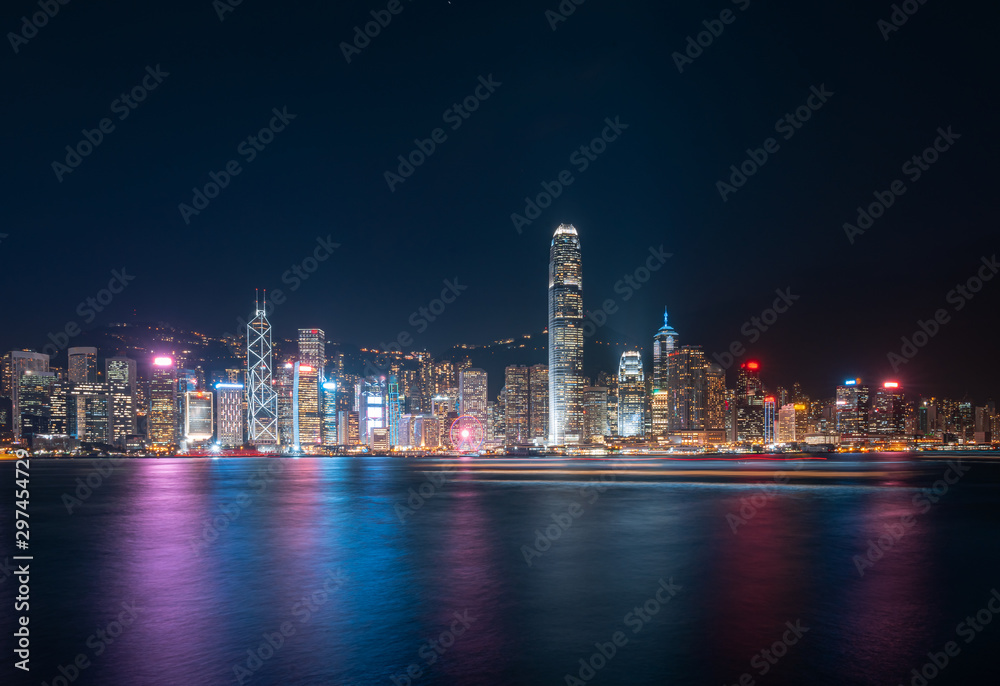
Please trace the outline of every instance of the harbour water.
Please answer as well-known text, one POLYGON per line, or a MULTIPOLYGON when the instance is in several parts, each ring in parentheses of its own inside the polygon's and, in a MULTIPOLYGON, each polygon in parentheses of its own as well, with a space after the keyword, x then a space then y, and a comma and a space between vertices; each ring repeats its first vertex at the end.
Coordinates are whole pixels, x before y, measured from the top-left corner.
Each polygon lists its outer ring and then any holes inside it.
MULTIPOLYGON (((31 460, 30 674, 14 668, 13 625, 5 621, 0 683, 65 684, 349 684, 586 684, 771 685, 916 684, 913 670, 932 685, 997 681, 1000 628, 1000 460, 996 455, 841 455, 802 462, 640 459, 490 459, 306 458, 74 460, 31 460)), ((3 559, 13 557, 13 463, 0 463, 5 480, 0 515, 3 559)), ((5 567, 0 579, 2 616, 10 616, 19 584, 5 567)))

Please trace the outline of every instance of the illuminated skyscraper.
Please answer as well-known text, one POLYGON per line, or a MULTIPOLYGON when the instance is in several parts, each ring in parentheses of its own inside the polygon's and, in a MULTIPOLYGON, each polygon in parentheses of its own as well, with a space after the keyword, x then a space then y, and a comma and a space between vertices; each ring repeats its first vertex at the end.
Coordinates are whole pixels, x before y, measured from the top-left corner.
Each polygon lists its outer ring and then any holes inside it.
POLYGON ((186 391, 184 398, 184 415, 185 419, 184 432, 184 439, 190 445, 202 443, 210 440, 214 434, 214 424, 213 393, 201 391, 186 391))
POLYGON ((707 430, 714 433, 710 440, 720 443, 726 442, 725 430, 726 426, 726 401, 727 391, 725 383, 725 370, 719 365, 713 362, 708 365, 707 375, 706 404, 707 430))
POLYGON ((907 413, 904 394, 901 385, 895 381, 888 381, 876 390, 871 404, 870 421, 870 433, 888 436, 902 436, 906 434, 906 417, 907 413))
POLYGON ((108 384, 84 383, 71 384, 67 396, 68 434, 82 442, 109 443, 111 435, 111 402, 108 384))
POLYGON ((557 227, 552 240, 550 251, 548 307, 549 397, 549 442, 554 445, 579 443, 583 435, 583 389, 585 385, 583 374, 583 338, 582 263, 580 242, 576 228, 569 224, 562 224, 557 227))
POLYGON ((869 432, 870 394, 868 386, 862 383, 861 379, 848 379, 836 389, 835 409, 836 415, 836 429, 840 434, 857 435, 863 435, 869 432))
POLYGON ((525 445, 531 442, 530 427, 530 372, 528 367, 519 365, 505 367, 505 444, 509 446, 525 445))
POLYGON ((618 377, 618 421, 619 437, 634 437, 643 435, 645 402, 646 393, 645 388, 645 380, 640 351, 627 351, 622 354, 620 362, 618 377))
POLYGON ((298 358, 301 363, 318 369, 322 375, 326 364, 325 341, 325 335, 324 330, 314 328, 310 329, 298 329, 298 358))
POLYGON ((50 427, 51 411, 51 398, 56 381, 55 373, 49 372, 39 372, 28 370, 19 376, 18 388, 21 429, 21 438, 26 439, 32 439, 39 434, 47 434, 52 432, 50 427))
POLYGON ((293 396, 292 403, 294 410, 293 422, 295 426, 295 435, 294 444, 300 447, 313 446, 318 446, 322 444, 322 429, 320 411, 320 393, 319 368, 300 361, 294 363, 293 396))
POLYGON ((763 440, 765 445, 773 445, 776 441, 776 437, 775 433, 776 427, 776 415, 775 411, 776 405, 776 399, 772 396, 766 396, 764 399, 763 409, 764 413, 763 440))
POLYGON ((331 380, 323 383, 321 387, 321 408, 322 442, 324 446, 334 446, 338 445, 337 395, 337 383, 331 380))
POLYGON ((263 307, 257 301, 254 318, 247 324, 247 392, 248 414, 247 422, 249 442, 256 447, 274 446, 278 445, 277 410, 277 399, 272 384, 272 351, 271 328, 266 315, 266 295, 263 307))
POLYGON ((548 425, 549 421, 549 382, 548 365, 538 364, 529 367, 529 442, 538 444, 546 442, 549 437, 548 425))
POLYGON ((760 364, 755 361, 747 361, 741 365, 737 376, 736 399, 736 420, 737 436, 739 441, 758 442, 764 441, 764 422, 763 409, 764 389, 760 377, 760 364))
POLYGON ((584 388, 584 433, 586 441, 597 440, 609 435, 608 416, 608 388, 601 386, 593 387, 589 386, 584 388))
POLYGON ((92 383, 97 383, 97 349, 93 347, 70 347, 68 351, 68 380, 73 384, 92 383))
POLYGON ((150 384, 150 408, 148 416, 148 429, 150 445, 157 447, 168 447, 177 444, 177 385, 176 370, 173 358, 162 356, 154 359, 153 374, 150 384))
POLYGON ((19 383, 21 376, 28 372, 49 372, 49 354, 21 351, 10 351, 7 356, 8 360, 7 365, 10 375, 12 406, 12 426, 15 439, 21 438, 21 416, 19 383))
POLYGON ((487 374, 483 369, 471 368, 459 372, 459 391, 460 413, 474 416, 482 425, 484 433, 488 425, 487 410, 488 397, 487 374))
POLYGON ((114 357, 105 359, 105 379, 110 391, 112 420, 111 443, 123 447, 127 436, 136 434, 136 413, 135 400, 136 378, 136 365, 135 360, 125 357, 114 357))
POLYGON ((236 448, 242 446, 244 442, 245 415, 243 410, 244 388, 243 384, 235 383, 217 383, 215 387, 216 391, 216 434, 219 445, 226 448, 236 448))
POLYGON ((663 439, 669 431, 669 402, 668 398, 669 376, 668 355, 676 349, 678 336, 676 332, 668 323, 668 315, 665 307, 663 325, 654 336, 653 347, 653 369, 651 406, 652 436, 663 439))
POLYGON ((701 346, 684 346, 669 353, 666 374, 668 381, 669 431, 673 433, 678 432, 701 432, 707 429, 707 418, 708 362, 701 346))

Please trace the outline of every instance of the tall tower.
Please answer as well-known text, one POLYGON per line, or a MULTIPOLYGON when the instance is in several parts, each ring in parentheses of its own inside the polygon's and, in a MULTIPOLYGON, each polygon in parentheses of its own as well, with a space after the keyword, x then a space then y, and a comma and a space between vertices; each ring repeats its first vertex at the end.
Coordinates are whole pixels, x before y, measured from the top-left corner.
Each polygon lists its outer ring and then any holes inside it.
POLYGON ((177 440, 177 380, 176 365, 173 358, 164 356, 154 358, 152 378, 150 385, 150 407, 148 415, 148 436, 150 444, 155 447, 168 448, 176 444, 177 440))
POLYGON ((513 365, 505 368, 505 438, 504 445, 509 447, 528 444, 530 440, 530 375, 528 367, 520 365, 513 365))
POLYGON ((651 409, 652 415, 652 430, 653 436, 659 439, 664 439, 668 435, 670 424, 670 411, 668 393, 670 382, 668 357, 676 349, 678 336, 675 330, 669 326, 666 307, 664 311, 663 325, 654 336, 653 345, 653 368, 651 409))
POLYGON ((325 369, 326 362, 325 345, 325 334, 324 330, 312 328, 313 329, 298 329, 298 353, 299 361, 303 364, 317 368, 322 376, 325 369))
POLYGON ((642 436, 644 432, 644 426, 643 417, 645 405, 645 380, 641 357, 641 353, 637 351, 625 351, 622 355, 620 362, 618 378, 618 390, 619 394, 618 409, 618 418, 619 436, 626 437, 642 436))
POLYGON ((461 414, 473 415, 482 424, 484 431, 487 427, 488 381, 487 372, 479 368, 471 368, 459 372, 459 387, 460 409, 461 414))
POLYGON ((97 383, 97 347, 72 347, 67 350, 68 358, 68 379, 71 384, 97 383))
POLYGON ((583 390, 585 383, 583 376, 583 337, 582 266, 580 242, 576 228, 569 224, 562 224, 557 227, 552 240, 550 251, 548 314, 549 356, 549 442, 555 445, 578 443, 583 439, 583 390))
POLYGON ((247 324, 247 391, 248 413, 247 425, 249 442, 255 446, 274 446, 278 445, 277 424, 277 398, 272 385, 272 351, 271 328, 266 316, 266 291, 262 307, 260 300, 255 302, 255 317, 247 324))
POLYGON ((136 361, 126 357, 112 357, 105 360, 105 377, 111 395, 112 433, 111 443, 124 447, 127 435, 136 433, 135 391, 136 387, 136 361))

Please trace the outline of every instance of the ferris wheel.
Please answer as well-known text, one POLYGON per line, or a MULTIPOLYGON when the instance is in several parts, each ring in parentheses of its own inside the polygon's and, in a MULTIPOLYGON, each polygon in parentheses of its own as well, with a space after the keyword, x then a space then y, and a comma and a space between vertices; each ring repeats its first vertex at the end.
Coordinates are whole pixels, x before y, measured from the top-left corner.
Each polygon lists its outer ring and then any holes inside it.
POLYGON ((460 415, 452 424, 450 430, 450 438, 453 449, 462 452, 478 452, 483 446, 485 439, 485 430, 481 422, 474 415, 460 415))

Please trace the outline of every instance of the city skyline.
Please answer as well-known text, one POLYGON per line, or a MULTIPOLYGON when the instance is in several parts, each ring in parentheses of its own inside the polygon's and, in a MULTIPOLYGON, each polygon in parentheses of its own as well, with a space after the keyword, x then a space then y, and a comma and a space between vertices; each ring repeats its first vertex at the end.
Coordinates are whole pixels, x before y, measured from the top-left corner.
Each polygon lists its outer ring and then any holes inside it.
MULTIPOLYGON (((901 370, 915 384, 983 394, 1000 384, 996 364, 968 374, 964 352, 992 349, 998 333, 990 315, 1000 297, 994 279, 958 312, 947 298, 997 252, 990 219, 992 144, 979 71, 989 22, 976 21, 965 11, 921 6, 920 15, 886 40, 878 26, 884 8, 862 3, 840 5, 836 12, 802 6, 794 17, 752 2, 701 55, 678 71, 675 57, 718 9, 706 5, 637 7, 635 12, 589 3, 552 28, 541 7, 522 1, 489 8, 434 0, 413 5, 350 63, 337 51, 319 61, 301 52, 315 40, 347 40, 370 9, 345 6, 237 9, 222 20, 202 3, 180 3, 170 17, 67 8, 9 57, 12 92, 37 94, 0 104, 14 130, 4 182, 12 197, 0 245, 6 256, 31 255, 44 235, 46 279, 9 279, 8 295, 19 308, 18 327, 0 331, 0 349, 41 348, 70 323, 82 329, 115 321, 168 321, 185 330, 233 333, 253 288, 286 291, 274 323, 283 338, 297 325, 317 325, 340 341, 374 346, 407 330, 419 348, 440 351, 452 343, 499 340, 544 329, 545 306, 532 296, 543 279, 540 254, 559 222, 578 226, 589 256, 587 310, 615 297, 620 308, 603 329, 646 346, 648 313, 668 305, 674 325, 712 355, 749 341, 740 328, 769 307, 778 288, 800 297, 789 313, 759 335, 757 356, 773 368, 780 359, 810 388, 834 379, 889 371, 887 357, 942 307, 953 317, 901 370), (383 178, 440 124, 448 138, 392 192, 383 178), (221 172, 233 157, 243 170, 187 225, 176 210, 221 172), (851 243, 843 230, 898 177, 911 187, 851 243), (116 128, 59 182, 50 168, 107 116, 116 128), (625 303, 614 286, 661 246, 675 257, 625 303), (408 317, 438 297, 447 278, 467 287, 446 315, 418 333, 408 317), (729 180, 770 133, 781 148, 735 192, 721 198, 716 183, 729 180), (900 168, 950 128, 959 137, 914 183, 900 168), (509 220, 556 183, 564 167, 575 179, 519 233, 509 220), (626 34, 644 48, 642 67, 612 77, 605 65, 626 34), (499 86, 455 129, 440 114, 476 92, 491 75, 499 86), (605 148, 582 172, 568 158, 603 134, 615 117, 626 126, 605 148), (168 74, 124 120, 111 104, 138 84, 156 82, 147 69, 168 74), (250 162, 235 148, 273 121, 280 130, 250 162), (129 37, 79 54, 69 46, 81 35, 129 37), (788 137, 774 123, 804 106, 813 113, 788 137), (253 47, 266 36, 278 51, 267 69, 253 47), (221 59, 206 60, 175 42, 178 33, 221 59), (130 277, 109 302, 102 295, 115 271, 130 277), (758 55, 763 38, 777 31, 789 38, 758 55), (532 58, 510 49, 510 39, 535 45, 532 58), (458 70, 447 56, 457 50, 474 57, 458 70), (314 86, 332 78, 339 84, 337 98, 314 86), (427 73, 448 75, 427 88, 415 88, 427 73), (817 111, 813 88, 832 93, 817 111), (181 278, 179 263, 189 264, 197 278, 181 278), (423 39, 450 48, 428 54, 423 39), (826 26, 819 38, 797 27, 826 26), (297 117, 282 125, 272 109, 297 117), (948 37, 936 55, 923 49, 948 37), (392 277, 370 278, 374 268, 392 277)), ((13 32, 25 11, 12 7, 4 21, 13 32)))

